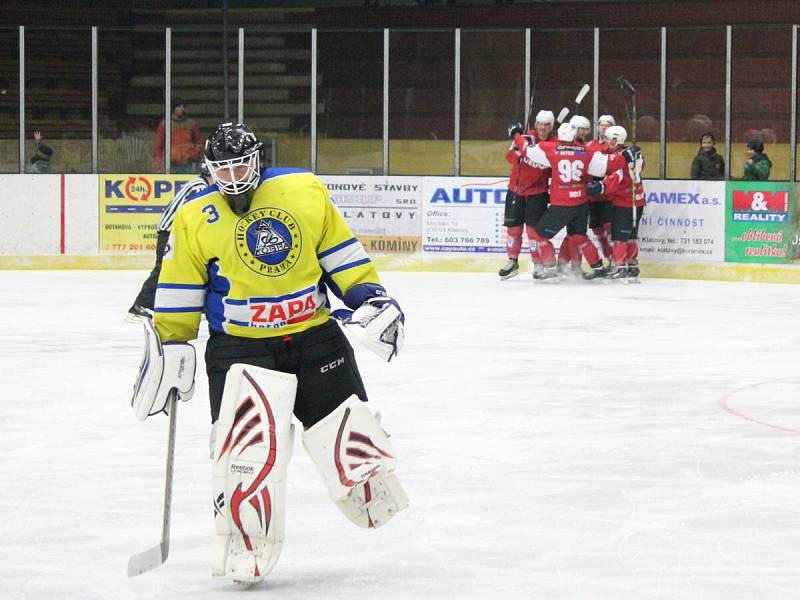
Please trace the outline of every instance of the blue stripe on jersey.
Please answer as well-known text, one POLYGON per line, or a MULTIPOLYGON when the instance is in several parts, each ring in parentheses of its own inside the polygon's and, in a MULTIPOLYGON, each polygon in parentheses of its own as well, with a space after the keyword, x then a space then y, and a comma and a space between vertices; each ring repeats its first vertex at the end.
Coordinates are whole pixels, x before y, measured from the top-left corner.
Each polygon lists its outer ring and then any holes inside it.
POLYGON ((333 247, 317 255, 317 258, 320 259, 333 253, 340 249, 350 245, 359 241, 354 237, 333 247))
POLYGON ((244 327, 250 327, 252 323, 238 321, 232 319, 228 321, 230 324, 239 326, 244 327))
POLYGON ((332 275, 339 272, 365 264, 370 262, 370 258, 366 258, 343 265, 332 270, 327 275, 332 275))
POLYGON ((193 201, 199 198, 210 194, 219 191, 216 184, 207 187, 200 191, 195 194, 191 195, 186 201, 186 203, 193 201))
POLYGON ((323 276, 322 278, 323 284, 333 292, 335 296, 343 301, 344 295, 339 287, 332 278, 328 274, 323 272, 323 276))
POLYGON ((269 179, 270 179, 286 175, 307 173, 311 173, 311 171, 300 168, 279 168, 266 168, 262 170, 259 182, 259 184, 269 179))
POLYGON ((206 284, 187 284, 167 283, 162 284, 158 284, 156 288, 165 289, 185 289, 202 290, 206 288, 206 284))
POLYGON ((223 276, 219 275, 219 266, 217 262, 213 261, 207 265, 207 271, 209 275, 209 290, 206 297, 207 320, 209 325, 209 329, 216 332, 224 332, 223 322, 225 321, 223 299, 230 293, 230 281, 223 276))
POLYGON ((202 312, 203 308, 204 307, 200 306, 195 307, 156 307, 153 312, 162 313, 172 313, 195 312, 202 312))
POLYGON ((276 297, 253 297, 244 300, 225 298, 223 303, 231 305, 245 305, 249 302, 265 302, 274 303, 293 298, 313 292, 316 288, 316 286, 312 286, 300 291, 276 297))

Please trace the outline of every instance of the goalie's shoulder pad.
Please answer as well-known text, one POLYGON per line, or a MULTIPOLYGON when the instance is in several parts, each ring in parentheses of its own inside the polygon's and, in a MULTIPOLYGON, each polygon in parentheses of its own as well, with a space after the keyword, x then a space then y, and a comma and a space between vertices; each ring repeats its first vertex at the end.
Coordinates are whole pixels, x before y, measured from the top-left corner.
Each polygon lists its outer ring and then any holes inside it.
POLYGON ((186 342, 175 342, 163 344, 150 319, 142 319, 145 337, 144 355, 134 387, 131 405, 138 420, 143 421, 149 416, 166 411, 170 391, 177 389, 179 400, 188 401, 193 395, 196 364, 195 348, 186 342))

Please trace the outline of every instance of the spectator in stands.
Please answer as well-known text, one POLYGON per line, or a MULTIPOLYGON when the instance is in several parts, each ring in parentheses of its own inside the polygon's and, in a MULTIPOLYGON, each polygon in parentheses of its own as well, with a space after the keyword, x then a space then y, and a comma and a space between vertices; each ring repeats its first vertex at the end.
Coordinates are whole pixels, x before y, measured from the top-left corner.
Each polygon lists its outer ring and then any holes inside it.
POLYGON ((34 137, 36 144, 36 151, 34 155, 31 159, 31 166, 29 170, 30 173, 51 173, 51 160, 53 153, 53 149, 50 147, 42 143, 42 134, 39 130, 33 132, 34 137))
POLYGON ((701 136, 700 145, 700 149, 691 166, 691 178, 705 180, 720 180, 724 179, 725 165, 723 157, 716 152, 715 145, 715 136, 710 132, 706 132, 701 136))
MULTIPOLYGON (((196 122, 188 116, 183 99, 176 98, 172 103, 173 111, 171 117, 170 128, 171 158, 170 173, 197 173, 199 166, 203 142, 196 122)), ((153 170, 162 171, 165 149, 165 122, 162 118, 156 133, 153 149, 153 170)))
POLYGON ((766 153, 764 153, 764 143, 759 139, 751 139, 747 145, 747 149, 748 159, 744 165, 744 173, 743 180, 754 181, 765 181, 769 179, 772 164, 766 153))

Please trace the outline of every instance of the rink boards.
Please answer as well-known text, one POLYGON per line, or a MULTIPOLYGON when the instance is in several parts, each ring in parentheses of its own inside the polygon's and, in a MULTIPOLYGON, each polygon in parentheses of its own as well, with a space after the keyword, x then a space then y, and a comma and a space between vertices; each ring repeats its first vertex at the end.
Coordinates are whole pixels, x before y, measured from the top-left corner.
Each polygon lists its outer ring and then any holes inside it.
MULTIPOLYGON (((675 180, 645 180, 647 203, 640 230, 640 253, 645 275, 653 276, 800 282, 798 231, 798 186, 787 182, 710 182, 675 180)), ((113 175, 1 175, 7 201, 0 206, 4 233, 0 238, 0 268, 146 268, 151 266, 155 241, 155 228, 163 208, 191 176, 123 174, 113 175)), ((503 210, 508 180, 502 177, 321 176, 338 208, 369 253, 384 267, 399 270, 494 271, 506 250, 503 210)), ((554 240, 558 246, 563 234, 554 240)))

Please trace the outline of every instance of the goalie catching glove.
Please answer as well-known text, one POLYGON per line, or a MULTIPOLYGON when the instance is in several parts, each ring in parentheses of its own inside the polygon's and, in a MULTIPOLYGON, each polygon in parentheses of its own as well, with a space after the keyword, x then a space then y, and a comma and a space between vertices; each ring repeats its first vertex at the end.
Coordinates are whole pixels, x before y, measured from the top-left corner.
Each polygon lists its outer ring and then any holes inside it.
POLYGON ((350 309, 338 309, 332 312, 332 316, 337 319, 345 330, 350 332, 365 346, 384 360, 388 362, 398 354, 404 343, 404 315, 396 300, 387 296, 384 287, 374 284, 359 284, 349 290, 343 300, 350 309))
POLYGON ((134 412, 140 421, 160 412, 166 412, 170 390, 176 389, 180 400, 187 401, 192 397, 194 390, 194 378, 196 365, 195 348, 186 342, 177 342, 162 344, 159 336, 150 319, 142 319, 145 336, 144 355, 135 384, 131 404, 134 412))

